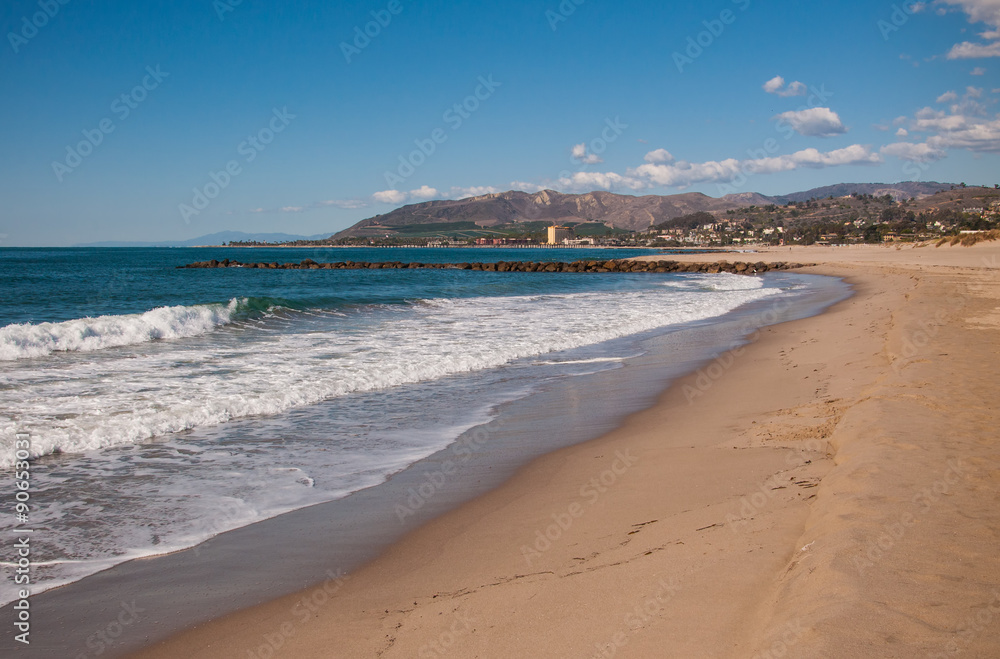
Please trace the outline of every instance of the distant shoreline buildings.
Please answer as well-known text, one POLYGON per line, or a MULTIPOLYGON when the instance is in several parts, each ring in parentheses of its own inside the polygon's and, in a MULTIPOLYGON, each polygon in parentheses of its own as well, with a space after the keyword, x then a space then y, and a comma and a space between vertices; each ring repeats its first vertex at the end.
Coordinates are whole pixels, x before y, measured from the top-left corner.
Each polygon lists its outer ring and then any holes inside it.
POLYGON ((572 240, 575 236, 574 230, 570 226, 554 225, 547 228, 547 244, 552 245, 562 244, 564 240, 572 240))

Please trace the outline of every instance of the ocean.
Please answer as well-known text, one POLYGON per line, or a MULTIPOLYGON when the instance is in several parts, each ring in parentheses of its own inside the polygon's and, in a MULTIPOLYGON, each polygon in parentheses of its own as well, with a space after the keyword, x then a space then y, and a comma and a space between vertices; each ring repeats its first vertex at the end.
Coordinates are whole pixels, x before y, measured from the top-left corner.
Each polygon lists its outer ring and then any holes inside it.
MULTIPOLYGON (((10 538, 15 528, 32 528, 32 594, 75 581, 128 560, 191 548, 221 533, 373 487, 496 418, 505 405, 593 376, 621 369, 649 352, 649 339, 712 326, 749 307, 780 307, 782 320, 826 286, 821 277, 783 273, 765 275, 510 273, 451 270, 182 270, 176 266, 217 257, 245 261, 388 261, 459 262, 600 260, 655 253, 649 250, 297 248, 4 248, 0 258, 0 469, 13 472, 17 438, 30 440, 30 497, 26 518, 0 515, 0 533, 10 538)), ((0 605, 15 600, 14 561, 0 555, 4 575, 0 605)), ((617 403, 593 401, 594 414, 617 403)), ((823 305, 847 294, 840 288, 823 305)))

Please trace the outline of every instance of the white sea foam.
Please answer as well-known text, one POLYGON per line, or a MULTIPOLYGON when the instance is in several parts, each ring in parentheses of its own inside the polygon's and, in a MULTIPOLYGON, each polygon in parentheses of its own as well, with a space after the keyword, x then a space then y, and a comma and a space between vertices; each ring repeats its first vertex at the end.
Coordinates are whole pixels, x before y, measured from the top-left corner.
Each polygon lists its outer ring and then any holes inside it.
MULTIPOLYGON (((496 367, 515 360, 580 347, 664 326, 708 319, 779 291, 749 284, 754 279, 730 275, 717 280, 715 290, 686 291, 661 287, 631 290, 526 296, 431 299, 417 304, 362 308, 351 314, 294 315, 243 327, 239 333, 220 333, 182 341, 152 343, 123 355, 113 351, 94 352, 85 359, 55 359, 9 363, 3 369, 7 409, 0 417, 0 466, 12 465, 16 429, 32 432, 32 455, 84 452, 255 415, 271 415, 343 395, 438 379, 449 375, 496 367)), ((33 341, 39 350, 70 349, 84 350, 157 338, 200 335, 230 321, 239 302, 227 305, 157 309, 141 316, 82 320, 56 324, 60 331, 49 343, 41 333, 33 341)))
MULTIPOLYGON (((217 306, 199 330, 170 342, 140 331, 128 350, 65 349, 38 360, 15 359, 0 363, 0 465, 9 465, 16 430, 30 433, 32 455, 88 453, 38 467, 35 500, 47 503, 32 510, 32 525, 44 531, 46 555, 68 557, 39 567, 38 588, 51 588, 128 559, 188 548, 217 533, 307 505, 330 500, 381 482, 389 475, 446 446, 463 430, 488 420, 505 387, 524 385, 511 377, 526 368, 569 374, 612 367, 624 357, 586 346, 664 326, 704 320, 778 293, 755 278, 726 275, 684 277, 690 283, 677 287, 628 283, 613 291, 522 296, 431 299, 404 305, 372 305, 343 310, 281 311, 238 323, 244 301, 217 306), (517 361, 517 369, 489 371, 465 379, 448 376, 490 369, 517 361), (145 439, 193 428, 200 430, 134 446, 145 439), (211 429, 220 422, 260 415, 249 423, 211 429), (315 429, 316 437, 303 438, 303 428, 315 429), (330 403, 280 414, 328 399, 330 403), (298 417, 292 433, 284 424, 298 417)), ((181 325, 194 329, 195 321, 180 320, 181 325)), ((147 314, 111 318, 137 320, 147 314)), ((103 320, 83 319, 58 326, 103 320)))
POLYGON ((693 273, 681 279, 674 279, 663 282, 661 286, 683 290, 728 291, 751 290, 758 290, 763 288, 763 281, 756 277, 726 273, 710 274, 693 273))
POLYGON ((58 323, 27 323, 10 325, 0 328, 0 360, 7 361, 28 358, 44 357, 54 352, 89 352, 114 347, 139 344, 160 339, 182 338, 204 334, 230 322, 241 303, 237 298, 226 304, 160 307, 141 314, 115 315, 82 318, 58 323))

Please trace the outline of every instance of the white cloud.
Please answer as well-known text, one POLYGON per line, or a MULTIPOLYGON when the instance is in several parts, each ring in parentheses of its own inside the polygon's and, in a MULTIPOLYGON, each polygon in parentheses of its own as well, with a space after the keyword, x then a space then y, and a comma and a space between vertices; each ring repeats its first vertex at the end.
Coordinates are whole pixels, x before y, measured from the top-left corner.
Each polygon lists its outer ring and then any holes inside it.
POLYGON ((380 203, 397 205, 410 201, 422 201, 442 197, 441 192, 435 188, 425 185, 419 188, 411 190, 407 192, 393 189, 381 191, 372 194, 372 199, 376 202, 380 203))
POLYGON ((287 206, 280 208, 280 212, 302 212, 306 208, 301 206, 287 206))
POLYGON ((784 92, 779 92, 779 96, 799 96, 806 95, 808 90, 805 84, 798 81, 790 83, 784 92))
POLYGON ((409 196, 414 199, 432 199, 440 196, 440 192, 436 189, 426 185, 424 185, 419 188, 409 192, 409 196))
POLYGON ((661 163, 672 162, 674 159, 673 155, 665 149, 660 148, 649 152, 644 156, 644 160, 649 163, 661 163))
POLYGON ((966 59, 996 57, 1000 57, 1000 41, 987 44, 978 44, 965 41, 953 46, 947 55, 947 59, 966 59))
POLYGON ((904 160, 920 162, 930 162, 939 160, 945 157, 945 152, 941 149, 933 147, 925 143, 916 143, 901 142, 884 146, 880 150, 882 154, 898 157, 904 160))
POLYGON ((968 15, 968 19, 970 23, 976 23, 981 22, 994 27, 1000 26, 1000 3, 995 0, 938 0, 939 4, 958 6, 962 11, 968 15))
POLYGON ((897 130, 896 135, 898 137, 904 137, 908 136, 908 132, 905 128, 901 127, 897 130))
POLYGON ((785 87, 785 79, 781 76, 776 76, 768 81, 761 87, 768 93, 775 94, 779 96, 785 97, 805 95, 807 92, 807 86, 796 80, 785 87))
POLYGON ((776 76, 769 80, 763 85, 763 89, 768 93, 775 93, 779 90, 784 86, 785 82, 784 78, 780 76, 776 76))
MULTIPOLYGON (((685 188, 696 183, 728 183, 741 175, 774 173, 806 168, 821 168, 852 165, 872 165, 882 162, 882 157, 868 146, 855 144, 844 148, 825 152, 810 148, 790 154, 758 159, 739 160, 734 158, 696 163, 685 161, 675 161, 669 153, 660 148, 647 154, 646 163, 627 170, 625 174, 614 172, 576 172, 556 179, 539 182, 512 181, 506 189, 535 193, 548 189, 557 189, 564 192, 589 192, 594 190, 625 191, 639 191, 660 187, 685 188)), ((426 187, 408 192, 393 190, 380 191, 372 195, 373 200, 383 203, 400 204, 413 198, 416 193, 434 189, 426 187)), ((493 186, 451 187, 448 198, 458 199, 501 191, 493 186)))
POLYGON ((969 23, 983 23, 992 28, 978 35, 989 43, 976 43, 965 41, 954 45, 947 54, 947 59, 962 59, 996 57, 1000 57, 1000 0, 938 0, 938 4, 955 6, 967 14, 969 23))
POLYGON ((970 86, 961 98, 951 91, 937 99, 943 102, 952 102, 947 112, 929 107, 922 108, 906 121, 909 133, 925 133, 927 137, 923 144, 911 145, 890 145, 882 149, 883 153, 909 159, 941 157, 947 149, 958 148, 978 152, 1000 153, 1000 115, 988 116, 986 105, 976 100, 983 95, 984 89, 970 86))
POLYGON ((377 202, 387 204, 399 204, 405 201, 407 197, 406 193, 394 189, 390 190, 386 190, 373 193, 372 198, 377 202))
POLYGON ((816 168, 821 168, 833 166, 854 165, 867 165, 881 163, 881 157, 871 151, 870 147, 856 144, 847 147, 824 153, 820 152, 814 148, 809 148, 779 159, 786 159, 795 165, 816 168))
POLYGON ((360 199, 346 199, 342 200, 327 200, 318 202, 318 206, 333 206, 345 209, 354 209, 367 207, 368 203, 360 199))
POLYGON ((975 76, 981 76, 986 73, 986 69, 982 67, 976 67, 971 70, 969 74, 975 76))
POLYGON ((929 138, 927 143, 940 148, 962 148, 978 152, 1000 153, 1000 117, 992 120, 984 120, 977 118, 962 117, 962 121, 955 126, 929 138))
POLYGON ((611 190, 622 189, 638 190, 648 187, 644 182, 635 178, 618 174, 614 172, 575 172, 569 176, 560 178, 556 181, 562 190, 581 191, 591 191, 595 189, 611 190))
POLYGON ((587 153, 586 143, 580 143, 572 147, 571 154, 574 159, 584 164, 595 164, 603 162, 601 158, 595 154, 587 153))
POLYGON ((648 187, 684 187, 697 183, 730 181, 742 174, 763 174, 794 170, 802 167, 815 168, 848 165, 867 165, 881 162, 881 157, 866 146, 854 145, 825 153, 812 148, 790 154, 759 159, 739 160, 731 158, 720 161, 711 161, 700 163, 681 161, 671 164, 647 164, 628 171, 629 176, 648 182, 648 187))
POLYGON ((535 193, 547 189, 548 186, 529 182, 519 181, 513 181, 510 185, 510 189, 531 193, 535 193))
POLYGON ((613 191, 638 191, 661 187, 682 189, 697 183, 728 183, 742 175, 775 173, 804 168, 821 168, 850 165, 870 165, 882 162, 882 157, 868 146, 854 145, 827 152, 821 152, 812 147, 790 154, 759 159, 739 160, 734 158, 696 163, 685 161, 674 161, 672 155, 669 161, 651 162, 665 156, 654 151, 647 154, 646 163, 627 170, 625 174, 614 172, 578 172, 553 180, 540 183, 513 181, 509 188, 532 193, 552 188, 565 192, 587 192, 599 189, 613 191))
POLYGON ((846 133, 847 129, 842 123, 837 113, 825 107, 818 107, 795 111, 790 111, 780 114, 775 117, 780 123, 790 125, 795 131, 804 136, 825 137, 846 133))
POLYGON ((471 186, 469 187, 452 187, 448 194, 448 198, 453 199, 462 199, 480 196, 487 194, 502 192, 500 189, 492 186, 471 186))

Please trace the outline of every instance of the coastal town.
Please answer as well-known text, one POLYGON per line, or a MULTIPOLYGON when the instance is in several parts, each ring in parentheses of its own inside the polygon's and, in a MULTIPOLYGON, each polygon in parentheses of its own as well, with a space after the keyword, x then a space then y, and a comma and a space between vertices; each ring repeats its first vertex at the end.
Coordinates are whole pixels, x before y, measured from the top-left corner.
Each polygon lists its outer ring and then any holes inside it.
MULTIPOLYGON (((691 212, 656 223, 645 229, 631 230, 587 218, 580 221, 530 221, 517 219, 502 224, 469 221, 395 225, 371 223, 365 235, 333 236, 324 240, 280 243, 289 246, 478 247, 532 248, 553 247, 597 247, 728 248, 797 245, 834 245, 900 243, 957 239, 1000 229, 1000 188, 958 186, 920 199, 858 193, 777 204, 753 205, 724 210, 691 212)), ((254 246, 275 245, 256 241, 232 241, 228 246, 254 246)))

